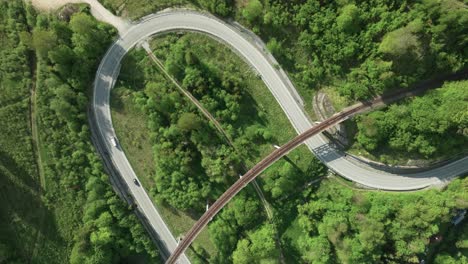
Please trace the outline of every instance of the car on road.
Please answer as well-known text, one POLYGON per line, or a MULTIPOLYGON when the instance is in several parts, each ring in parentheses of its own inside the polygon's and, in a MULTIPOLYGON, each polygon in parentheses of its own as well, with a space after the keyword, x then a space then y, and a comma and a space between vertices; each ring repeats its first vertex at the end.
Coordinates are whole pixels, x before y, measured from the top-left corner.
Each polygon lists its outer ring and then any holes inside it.
POLYGON ((135 178, 134 177, 133 181, 135 185, 140 186, 139 181, 135 178))
POLYGON ((117 147, 118 143, 117 145, 117 139, 115 137, 111 137, 110 140, 110 141, 112 145, 112 146, 117 147))

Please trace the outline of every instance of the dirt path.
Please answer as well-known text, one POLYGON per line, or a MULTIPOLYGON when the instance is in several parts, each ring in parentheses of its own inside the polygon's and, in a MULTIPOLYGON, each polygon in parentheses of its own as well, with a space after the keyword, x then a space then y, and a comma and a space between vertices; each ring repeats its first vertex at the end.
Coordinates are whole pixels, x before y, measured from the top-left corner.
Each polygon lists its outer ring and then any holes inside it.
POLYGON ((31 134, 32 136, 32 143, 34 155, 36 158, 37 169, 39 176, 41 188, 44 189, 46 188, 41 155, 39 137, 37 125, 38 125, 37 119, 37 115, 36 84, 36 71, 37 63, 34 57, 31 60, 31 69, 32 83, 30 91, 30 105, 29 109, 31 134))
POLYGON ((109 11, 96 0, 31 0, 32 5, 38 9, 42 11, 50 11, 55 10, 61 7, 66 4, 71 3, 85 3, 89 4, 91 8, 91 12, 94 17, 99 20, 110 24, 114 26, 118 30, 120 35, 123 35, 128 29, 131 25, 129 21, 125 20, 120 17, 116 16, 109 11))
MULTIPOLYGON (((35 163, 39 182, 35 191, 41 196, 46 187, 45 184, 45 178, 42 161, 37 123, 37 101, 36 95, 37 73, 37 65, 38 65, 35 54, 29 56, 29 65, 32 83, 30 87, 29 104, 29 125, 31 133, 31 140, 32 152, 35 159, 35 163)), ((39 223, 38 228, 35 233, 30 235, 35 237, 35 241, 33 246, 29 255, 31 260, 36 258, 40 254, 39 251, 41 247, 41 242, 44 238, 47 225, 46 209, 44 204, 41 203, 40 207, 37 212, 39 223)), ((28 30, 31 34, 31 29, 28 30)))
MULTIPOLYGON (((37 191, 41 194, 46 187, 45 182, 45 178, 43 169, 43 165, 40 150, 39 139, 37 125, 36 83, 36 61, 34 57, 31 60, 32 83, 30 91, 30 105, 29 109, 31 134, 32 134, 32 147, 36 161, 36 165, 39 178, 40 182, 40 186, 37 191)), ((39 246, 40 242, 43 237, 43 233, 38 230, 36 234, 36 241, 32 250, 32 259, 38 255, 39 246)), ((44 210, 40 210, 39 216, 41 230, 45 230, 46 218, 44 212, 45 208, 42 209, 44 210)))

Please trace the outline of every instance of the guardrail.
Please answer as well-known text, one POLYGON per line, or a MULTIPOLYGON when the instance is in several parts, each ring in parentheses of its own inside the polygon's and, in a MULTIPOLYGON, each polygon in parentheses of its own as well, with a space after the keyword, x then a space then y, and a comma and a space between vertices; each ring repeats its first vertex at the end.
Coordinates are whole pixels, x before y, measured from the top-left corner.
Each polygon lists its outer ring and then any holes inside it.
POLYGON ((393 173, 415 173, 429 171, 436 168, 443 166, 465 157, 468 153, 460 153, 448 159, 438 161, 430 163, 424 166, 413 166, 395 165, 391 165, 382 163, 367 159, 363 157, 352 154, 347 153, 345 158, 351 162, 361 167, 363 163, 373 168, 378 170, 382 170, 393 173))

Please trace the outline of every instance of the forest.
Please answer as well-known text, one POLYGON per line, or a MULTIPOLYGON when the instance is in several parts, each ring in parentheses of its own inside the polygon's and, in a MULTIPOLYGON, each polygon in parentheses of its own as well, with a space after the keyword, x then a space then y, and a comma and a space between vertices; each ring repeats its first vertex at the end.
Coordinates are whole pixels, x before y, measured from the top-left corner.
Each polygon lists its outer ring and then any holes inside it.
MULTIPOLYGON (((468 87, 468 81, 460 81, 458 82, 446 82, 441 88, 430 91, 423 96, 408 100, 403 103, 391 105, 388 109, 376 111, 363 116, 358 116, 358 129, 357 140, 367 151, 374 151, 389 148, 394 152, 415 153, 427 158, 437 155, 442 157, 443 153, 449 157, 461 154, 466 148, 468 141, 468 133, 467 129, 468 121, 467 111, 468 87)), ((380 158, 385 161, 385 156, 380 158)))
MULTIPOLYGON (((429 80, 447 73, 453 73, 466 69, 468 58, 468 10, 462 1, 273 1, 255 1, 249 3, 234 16, 248 25, 264 39, 271 51, 289 73, 299 91, 309 104, 310 94, 322 88, 333 89, 348 103, 366 99, 403 88, 409 88, 423 80, 429 80)), ((468 121, 468 116, 459 114, 456 122, 451 113, 466 111, 468 83, 462 82, 450 89, 445 87, 434 93, 371 114, 367 117, 353 120, 358 129, 357 137, 349 136, 357 147, 375 154, 369 156, 385 163, 399 163, 411 159, 448 159, 465 152, 468 135, 464 129, 468 121), (438 99, 446 89, 452 98, 439 103, 438 99), (453 105, 454 109, 448 109, 448 105, 453 105)))
POLYGON ((468 12, 461 1, 387 1, 377 0, 356 2, 352 1, 264 1, 254 0, 248 2, 243 9, 236 13, 236 18, 251 26, 269 44, 273 53, 290 73, 298 86, 309 90, 318 89, 322 86, 334 86, 345 97, 350 100, 367 99, 393 89, 408 87, 418 81, 434 77, 446 72, 455 72, 464 68, 467 62, 467 52, 465 48, 467 43, 468 12))
POLYGON ((2 134, 0 147, 1 155, 0 172, 2 184, 1 210, 2 227, 0 231, 0 263, 120 263, 138 259, 156 263, 159 259, 158 252, 143 227, 129 207, 121 200, 110 186, 109 177, 105 174, 102 163, 91 144, 86 112, 89 90, 100 58, 116 33, 112 27, 98 22, 90 15, 87 6, 75 6, 68 10, 68 15, 59 19, 57 14, 37 14, 30 5, 18 0, 0 3, 2 54, 0 74, 1 78, 1 102, 2 134), (38 126, 39 150, 42 162, 36 162, 30 124, 30 114, 34 115, 38 126), (30 113, 30 100, 37 100, 37 107, 30 113), (36 90, 33 98, 29 98, 32 85, 36 90))
MULTIPOLYGON (((90 139, 87 112, 91 85, 100 59, 117 34, 115 29, 94 19, 85 5, 74 5, 61 14, 37 14, 31 6, 19 0, 0 1, 0 119, 4 125, 0 126, 0 221, 8 224, 0 226, 0 263, 159 263, 159 253, 130 207, 117 196, 90 139), (33 126, 37 126, 38 135, 34 137, 33 126)), ((330 173, 304 146, 274 164, 257 180, 272 212, 272 218, 252 187, 246 188, 210 222, 207 233, 214 250, 197 243, 189 250, 194 263, 321 263, 418 263, 422 260, 439 264, 468 262, 467 221, 455 226, 450 222, 458 209, 468 208, 467 177, 455 180, 442 190, 426 190, 402 194, 362 190, 330 173), (438 235, 443 237, 442 242, 433 242, 438 235)), ((136 110, 128 119, 143 120, 146 133, 137 138, 118 134, 124 150, 142 151, 142 145, 148 145, 151 164, 135 164, 151 167, 143 178, 155 202, 176 214, 185 214, 195 219, 241 174, 273 149, 273 145, 287 142, 295 132, 260 78, 229 49, 197 34, 170 34, 152 42, 151 47, 166 69, 219 120, 232 145, 175 88, 140 50, 133 51, 126 57, 114 96, 124 110, 130 105, 136 110)), ((112 11, 135 19, 151 12, 175 5, 186 5, 209 11, 221 17, 232 17, 259 34, 280 63, 288 72, 310 109, 312 94, 323 88, 335 89, 348 104, 397 89, 410 87, 420 81, 465 69, 468 58, 467 44, 468 16, 465 2, 453 0, 433 1, 374 0, 364 1, 267 0, 263 1, 181 0, 149 1, 101 0, 112 11)), ((423 96, 357 118, 357 143, 367 150, 386 149, 429 157, 446 154, 467 144, 466 81, 447 83, 423 96)))
POLYGON ((430 190, 411 193, 389 193, 374 191, 354 190, 348 186, 343 186, 337 181, 324 181, 319 188, 307 190, 298 197, 297 216, 293 223, 294 227, 286 232, 286 238, 293 239, 292 244, 297 253, 296 262, 303 261, 309 263, 419 263, 423 260, 433 263, 466 263, 468 259, 467 254, 466 231, 468 227, 467 223, 454 227, 451 222, 457 208, 467 208, 467 198, 466 190, 468 182, 466 178, 454 180, 445 191, 430 190), (432 239, 437 235, 441 235, 443 242, 437 242, 432 239))

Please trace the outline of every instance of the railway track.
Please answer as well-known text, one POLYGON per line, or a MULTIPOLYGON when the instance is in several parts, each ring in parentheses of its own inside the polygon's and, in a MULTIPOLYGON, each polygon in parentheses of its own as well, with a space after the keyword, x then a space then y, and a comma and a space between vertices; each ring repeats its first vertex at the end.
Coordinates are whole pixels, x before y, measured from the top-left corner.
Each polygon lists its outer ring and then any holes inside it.
POLYGON ((279 148, 275 150, 258 163, 236 182, 224 193, 217 200, 202 216, 189 231, 166 262, 166 264, 176 263, 178 258, 188 247, 213 217, 241 190, 252 181, 266 169, 276 161, 303 143, 311 137, 318 134, 343 121, 359 113, 365 112, 376 108, 384 106, 399 100, 421 94, 428 90, 442 85, 444 80, 454 80, 467 78, 468 70, 448 76, 443 76, 435 80, 428 82, 423 82, 416 86, 411 90, 399 90, 387 95, 377 97, 370 101, 362 102, 349 107, 307 130, 303 133, 297 136, 279 148))
POLYGON ((328 119, 316 125, 305 132, 297 136, 279 148, 275 150, 252 168, 230 187, 202 216, 189 231, 184 238, 178 245, 176 249, 166 262, 166 264, 176 263, 178 256, 183 253, 203 229, 208 223, 233 197, 249 183, 252 181, 266 169, 276 161, 303 143, 309 138, 347 119, 356 114, 380 105, 385 101, 380 97, 369 103, 361 103, 334 115, 328 119))

